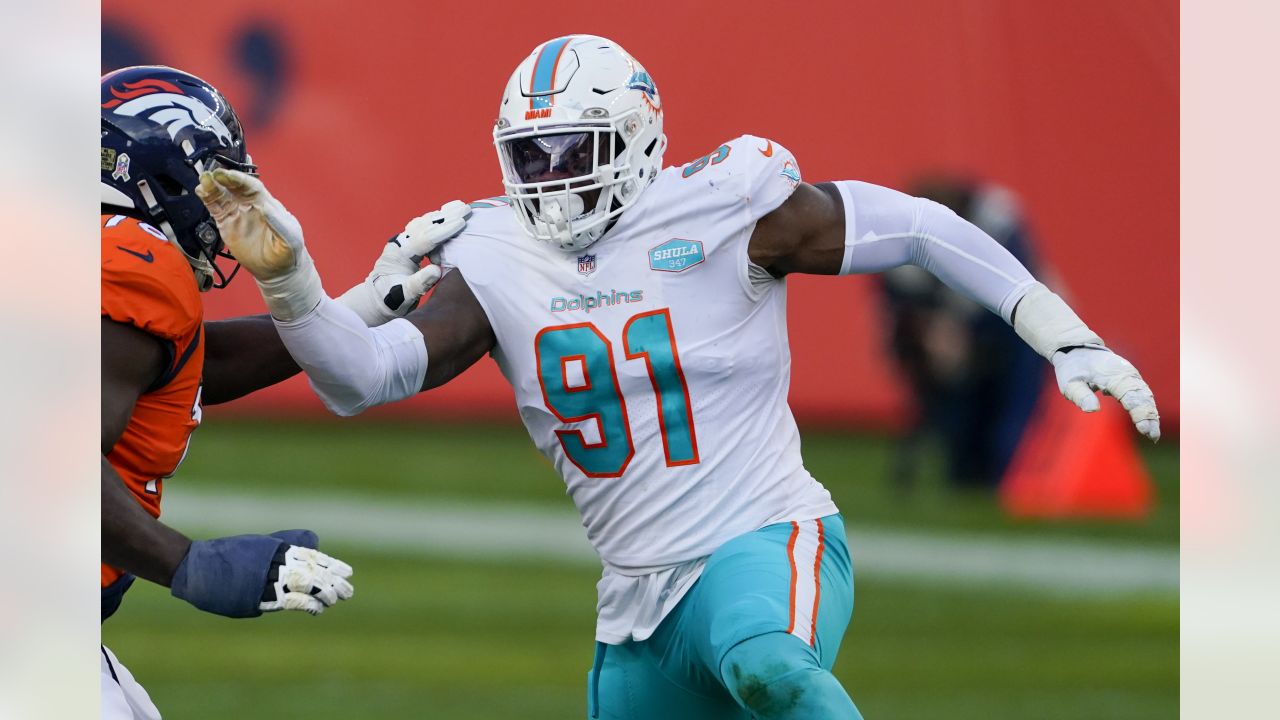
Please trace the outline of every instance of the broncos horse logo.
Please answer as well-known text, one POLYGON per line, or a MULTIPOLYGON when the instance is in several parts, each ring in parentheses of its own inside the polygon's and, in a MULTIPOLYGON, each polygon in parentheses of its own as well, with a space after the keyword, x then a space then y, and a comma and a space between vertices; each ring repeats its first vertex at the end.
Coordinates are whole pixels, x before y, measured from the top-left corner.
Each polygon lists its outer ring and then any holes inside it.
POLYGON ((189 127, 197 127, 215 134, 225 145, 231 145, 233 141, 231 132, 213 110, 196 98, 183 94, 179 87, 163 80, 155 79, 145 79, 135 82, 124 82, 121 87, 109 88, 113 98, 101 104, 103 108, 112 110, 115 114, 142 118, 163 125, 176 143, 179 131, 189 127))

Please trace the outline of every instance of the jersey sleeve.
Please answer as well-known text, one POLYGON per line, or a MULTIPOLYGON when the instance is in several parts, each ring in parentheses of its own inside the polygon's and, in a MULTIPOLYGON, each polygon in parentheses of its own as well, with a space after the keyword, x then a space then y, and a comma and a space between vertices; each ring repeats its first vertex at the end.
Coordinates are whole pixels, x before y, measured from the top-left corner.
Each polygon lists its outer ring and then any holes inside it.
POLYGON ((751 228, 758 220, 776 209, 791 196, 801 181, 799 167, 792 153, 780 144, 769 139, 751 135, 743 135, 720 146, 711 153, 681 167, 680 174, 683 182, 698 183, 699 178, 711 192, 694 193, 705 206, 699 208, 710 213, 726 212, 731 219, 723 227, 740 227, 743 231, 729 234, 738 242, 728 243, 738 255, 742 286, 749 297, 756 300, 762 298, 766 288, 779 285, 779 280, 766 270, 750 261, 748 242, 751 228))
POLYGON ((769 139, 750 135, 744 135, 724 145, 730 149, 722 162, 726 175, 735 180, 736 188, 747 204, 751 220, 755 221, 773 211, 789 198, 801 181, 800 169, 792 153, 780 144, 769 139))
POLYGON ((182 343, 195 332, 202 320, 202 308, 198 290, 189 264, 175 246, 149 232, 136 220, 129 219, 102 229, 101 315, 114 321, 131 325, 151 334, 176 343, 182 343))

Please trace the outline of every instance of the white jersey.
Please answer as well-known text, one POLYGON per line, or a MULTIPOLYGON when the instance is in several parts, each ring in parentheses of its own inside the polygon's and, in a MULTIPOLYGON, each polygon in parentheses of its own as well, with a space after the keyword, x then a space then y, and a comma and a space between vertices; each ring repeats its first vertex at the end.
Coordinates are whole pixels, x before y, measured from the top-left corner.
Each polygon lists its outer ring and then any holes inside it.
POLYGON ((589 539, 604 563, 597 638, 607 643, 646 638, 697 577, 704 558, 732 538, 776 522, 812 519, 838 512, 827 491, 803 467, 797 428, 787 402, 790 372, 785 281, 773 279, 748 262, 748 242, 758 219, 782 204, 801 179, 794 159, 783 147, 764 139, 744 135, 689 165, 665 169, 601 240, 582 252, 568 253, 528 238, 502 198, 479 202, 465 232, 445 245, 439 262, 447 269, 458 268, 487 315, 497 340, 493 355, 515 392, 519 412, 535 445, 554 463, 583 519, 589 539))

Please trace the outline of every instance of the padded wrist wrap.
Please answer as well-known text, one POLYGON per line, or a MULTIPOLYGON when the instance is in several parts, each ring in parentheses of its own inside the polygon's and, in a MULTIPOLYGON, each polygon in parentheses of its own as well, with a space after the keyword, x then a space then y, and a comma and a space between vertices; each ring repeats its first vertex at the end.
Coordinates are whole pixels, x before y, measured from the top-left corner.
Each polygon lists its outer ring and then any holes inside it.
POLYGON ((1015 331, 1027 344, 1046 359, 1050 359, 1055 351, 1070 346, 1080 346, 1105 347, 1101 338, 1088 328, 1061 298, 1038 281, 1031 286, 1016 305, 1013 321, 1015 331))

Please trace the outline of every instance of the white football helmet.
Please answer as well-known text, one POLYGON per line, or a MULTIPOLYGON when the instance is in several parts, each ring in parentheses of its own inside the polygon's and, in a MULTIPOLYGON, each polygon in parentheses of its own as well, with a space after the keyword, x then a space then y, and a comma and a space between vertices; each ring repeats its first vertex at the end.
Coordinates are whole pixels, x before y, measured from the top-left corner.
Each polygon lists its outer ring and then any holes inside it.
POLYGON ((643 66, 613 41, 596 36, 574 35, 554 39, 538 46, 516 69, 506 87, 493 133, 506 189, 521 225, 535 239, 551 243, 569 252, 584 249, 599 239, 617 216, 632 205, 661 169, 666 140, 662 132, 662 108, 657 88, 643 66))

